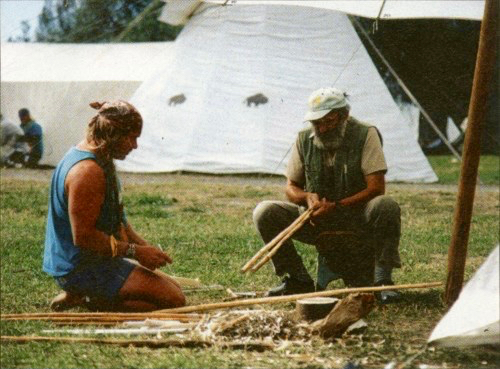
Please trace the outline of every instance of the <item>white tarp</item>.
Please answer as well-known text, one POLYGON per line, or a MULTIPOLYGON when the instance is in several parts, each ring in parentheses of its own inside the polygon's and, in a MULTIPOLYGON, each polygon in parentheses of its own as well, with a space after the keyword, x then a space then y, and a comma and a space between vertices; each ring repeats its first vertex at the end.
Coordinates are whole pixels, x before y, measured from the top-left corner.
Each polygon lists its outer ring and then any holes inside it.
POLYGON ((445 346, 465 346, 485 344, 500 344, 500 305, 499 300, 500 296, 499 279, 499 247, 497 246, 482 265, 468 282, 462 290, 458 299, 434 329, 428 341, 430 343, 445 346))
POLYGON ((34 119, 43 127, 45 152, 40 164, 56 165, 68 149, 80 141, 83 136, 89 120, 96 112, 87 105, 93 101, 116 99, 128 100, 143 81, 156 69, 167 64, 173 52, 173 42, 155 43, 103 44, 51 44, 29 43, 1 43, 1 113, 13 122, 17 121, 17 113, 20 108, 28 108, 34 119))
POLYGON ((292 145, 298 131, 306 127, 302 120, 306 109, 309 94, 317 88, 332 85, 343 88, 349 93, 353 116, 377 126, 384 137, 384 149, 389 169, 387 176, 388 181, 429 182, 438 180, 410 130, 409 124, 397 106, 345 14, 323 9, 295 6, 252 5, 248 6, 211 6, 193 16, 176 40, 176 57, 168 67, 158 71, 137 90, 131 100, 143 115, 145 122, 138 149, 123 162, 117 163, 120 170, 138 172, 189 171, 211 173, 227 173, 256 172, 282 174, 292 145), (264 95, 268 102, 260 104, 253 104, 246 99, 259 94, 264 95), (185 101, 179 104, 169 103, 171 97, 184 95, 185 101))
POLYGON ((142 81, 149 77, 153 71, 157 70, 165 65, 165 58, 169 58, 172 52, 173 42, 153 42, 149 43, 75 44, 19 43, 1 43, 1 82, 39 82, 43 81, 52 82, 101 81, 142 81))
POLYGON ((422 18, 444 18, 467 19, 474 19, 478 20, 482 19, 484 8, 484 0, 364 0, 360 1, 346 0, 324 0, 320 1, 298 0, 279 1, 271 0, 204 0, 207 2, 221 4, 225 3, 229 6, 234 5, 259 5, 257 4, 300 6, 313 7, 339 11, 363 17, 389 19, 422 18))
POLYGON ((300 6, 334 10, 362 17, 388 19, 431 18, 445 18, 479 20, 483 19, 484 5, 484 0, 409 0, 365 0, 361 1, 347 0, 325 0, 321 1, 301 0, 214 0, 162 0, 169 4, 164 9, 159 19, 166 23, 177 25, 186 23, 191 15, 204 10, 207 6, 218 5, 228 6, 249 5, 273 5, 300 6))
MULTIPOLYGON (((448 18, 478 20, 482 20, 484 9, 484 0, 370 0, 355 1, 351 0, 322 0, 317 1, 303 0, 224 0, 205 0, 206 3, 210 3, 228 6, 239 5, 280 5, 314 7, 331 10, 341 11, 353 15, 372 18, 391 19, 424 18, 448 18)), ((204 0, 184 0, 180 1, 162 0, 171 4, 170 14, 164 13, 164 21, 173 24, 183 24, 191 14, 204 0)))

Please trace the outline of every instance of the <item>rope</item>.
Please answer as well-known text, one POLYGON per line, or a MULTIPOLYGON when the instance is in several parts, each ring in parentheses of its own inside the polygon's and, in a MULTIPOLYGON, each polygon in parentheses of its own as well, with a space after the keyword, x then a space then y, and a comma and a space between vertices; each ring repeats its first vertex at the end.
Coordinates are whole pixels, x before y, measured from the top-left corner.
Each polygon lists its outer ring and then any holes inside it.
POLYGON ((387 0, 383 0, 383 1, 380 8, 379 12, 373 24, 372 31, 372 33, 376 33, 374 32, 378 31, 378 22, 379 20, 385 5, 386 1, 387 0))
MULTIPOLYGON (((344 65, 342 69, 337 76, 334 81, 332 85, 333 86, 334 86, 345 71, 351 62, 357 52, 358 52, 362 45, 361 41, 358 46, 351 55, 349 59, 344 65)), ((295 142, 293 142, 288 149, 276 167, 273 171, 271 175, 276 175, 277 170, 290 152, 295 142)))
POLYGON ((439 129, 435 123, 429 115, 425 110, 420 104, 405 84, 391 66, 375 45, 367 33, 357 19, 350 17, 356 27, 363 35, 372 47, 373 49, 394 77, 400 86, 405 92, 411 100, 419 109, 421 113, 437 134, 449 149, 454 156, 461 162, 461 156, 455 149, 443 133, 439 129))

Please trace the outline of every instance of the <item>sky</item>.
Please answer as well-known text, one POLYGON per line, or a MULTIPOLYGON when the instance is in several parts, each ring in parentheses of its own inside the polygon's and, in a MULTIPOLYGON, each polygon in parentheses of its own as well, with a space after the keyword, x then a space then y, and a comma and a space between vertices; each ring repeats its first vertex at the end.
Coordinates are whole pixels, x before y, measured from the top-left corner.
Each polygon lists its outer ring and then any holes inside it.
POLYGON ((0 0, 0 18, 1 32, 0 30, 1 41, 4 42, 10 37, 15 37, 21 34, 21 21, 28 20, 31 26, 31 35, 33 35, 37 25, 38 14, 40 14, 44 4, 44 0, 0 0))

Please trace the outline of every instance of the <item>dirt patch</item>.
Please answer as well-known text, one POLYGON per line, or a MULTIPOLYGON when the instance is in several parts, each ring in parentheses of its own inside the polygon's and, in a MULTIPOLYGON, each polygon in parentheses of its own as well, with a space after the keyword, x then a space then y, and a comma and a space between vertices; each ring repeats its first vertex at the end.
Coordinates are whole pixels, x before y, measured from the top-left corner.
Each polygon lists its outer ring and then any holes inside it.
MULTIPOLYGON (((225 184, 248 186, 271 186, 284 187, 286 183, 285 177, 276 175, 260 174, 219 175, 188 173, 118 173, 123 185, 148 184, 148 183, 155 184, 182 182, 225 184)), ((1 180, 11 179, 42 182, 49 183, 54 169, 1 168, 0 173, 1 180)), ((387 183, 387 192, 398 191, 438 191, 457 192, 458 185, 437 184, 435 183, 428 184, 408 183, 387 183)), ((498 192, 499 190, 498 186, 492 185, 481 185, 476 187, 479 191, 498 192)))

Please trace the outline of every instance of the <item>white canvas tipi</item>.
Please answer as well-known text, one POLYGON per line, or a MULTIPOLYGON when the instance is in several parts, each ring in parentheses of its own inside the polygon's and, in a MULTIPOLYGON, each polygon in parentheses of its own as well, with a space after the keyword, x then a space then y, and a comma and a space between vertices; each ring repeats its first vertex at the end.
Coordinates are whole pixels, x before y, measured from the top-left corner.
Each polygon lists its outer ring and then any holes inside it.
POLYGON ((499 298, 500 294, 499 281, 499 247, 497 246, 478 270, 461 291, 460 296, 451 308, 434 329, 428 341, 430 343, 443 346, 465 346, 487 344, 495 344, 500 345, 500 303, 499 298))
POLYGON ((131 101, 143 115, 145 123, 139 146, 124 162, 117 163, 120 170, 138 172, 189 171, 211 173, 233 173, 254 172, 282 174, 297 132, 306 127, 303 119, 309 94, 317 88, 331 86, 342 88, 349 94, 352 115, 379 128, 384 139, 384 150, 389 169, 387 175, 388 181, 434 182, 437 178, 411 132, 409 125, 397 106, 345 14, 330 10, 300 6, 264 5, 218 6, 203 4, 194 14, 176 40, 176 54, 171 64, 153 74, 136 92, 131 101))

